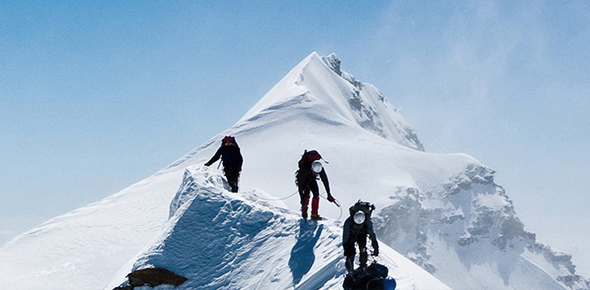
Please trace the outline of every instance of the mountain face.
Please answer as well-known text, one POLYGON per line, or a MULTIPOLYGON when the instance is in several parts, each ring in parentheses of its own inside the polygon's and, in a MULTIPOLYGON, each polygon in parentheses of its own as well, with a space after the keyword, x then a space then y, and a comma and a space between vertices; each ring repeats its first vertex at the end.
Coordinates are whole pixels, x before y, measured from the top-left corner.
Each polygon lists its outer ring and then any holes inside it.
POLYGON ((333 54, 323 58, 313 52, 294 68, 233 126, 153 175, 103 200, 55 218, 21 235, 0 249, 0 285, 9 285, 7 289, 110 289, 120 284, 131 270, 151 266, 168 268, 189 278, 187 289, 236 289, 255 284, 261 289, 341 289, 342 257, 339 224, 347 218, 348 207, 361 198, 378 206, 373 218, 378 238, 385 249, 381 255, 402 289, 437 289, 449 287, 455 289, 590 289, 589 281, 577 275, 568 255, 554 252, 550 247, 536 243, 534 234, 526 232, 503 188, 493 182, 494 171, 466 154, 435 154, 426 152, 412 128, 374 86, 359 81, 341 69, 339 59, 333 54), (299 201, 294 183, 294 175, 300 155, 307 149, 317 149, 323 157, 333 195, 342 204, 341 209, 322 200, 319 212, 329 220, 309 229, 299 222, 299 201), (220 169, 201 167, 214 153, 224 135, 235 136, 242 150, 244 161, 239 194, 227 193, 220 169))
POLYGON ((392 247, 455 289, 588 289, 588 282, 582 277, 575 274, 570 255, 554 252, 547 246, 535 242, 535 235, 524 230, 524 225, 516 216, 513 205, 503 188, 494 183, 492 170, 486 167, 473 165, 444 184, 438 190, 424 191, 417 188, 399 188, 399 194, 391 197, 392 203, 381 210, 376 218, 378 235, 392 247))

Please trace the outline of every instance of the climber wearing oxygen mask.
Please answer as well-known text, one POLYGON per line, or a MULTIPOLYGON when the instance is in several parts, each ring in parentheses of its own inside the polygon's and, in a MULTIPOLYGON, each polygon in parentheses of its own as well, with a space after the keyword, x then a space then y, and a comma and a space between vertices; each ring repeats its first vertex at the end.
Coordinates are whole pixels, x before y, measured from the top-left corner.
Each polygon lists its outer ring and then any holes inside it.
POLYGON ((310 191, 313 195, 311 202, 311 220, 321 220, 322 218, 319 214, 319 189, 316 180, 318 175, 324 185, 327 195, 327 200, 334 203, 339 206, 335 199, 331 194, 327 176, 320 160, 322 158, 316 150, 305 151, 298 164, 299 168, 296 173, 296 183, 300 195, 301 211, 302 216, 306 221, 308 212, 308 207, 310 199, 310 191))
POLYGON ((348 272, 354 271, 354 260, 356 252, 355 244, 358 244, 359 252, 359 263, 361 268, 365 268, 367 265, 368 256, 366 244, 367 244, 367 235, 372 242, 373 256, 378 256, 379 252, 379 245, 374 231, 372 222, 370 217, 372 212, 376 207, 372 204, 360 200, 349 209, 350 215, 346 220, 343 227, 343 245, 346 261, 345 265, 348 272))

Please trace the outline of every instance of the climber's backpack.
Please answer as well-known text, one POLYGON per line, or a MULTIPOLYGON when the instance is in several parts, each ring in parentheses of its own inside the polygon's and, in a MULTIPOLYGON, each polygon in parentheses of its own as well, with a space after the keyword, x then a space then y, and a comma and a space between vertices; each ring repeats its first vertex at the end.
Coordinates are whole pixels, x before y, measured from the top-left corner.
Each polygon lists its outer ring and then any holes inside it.
POLYGON ((354 216, 356 212, 361 211, 365 214, 366 219, 370 218, 372 211, 375 210, 375 206, 372 204, 368 202, 364 202, 360 200, 359 201, 349 208, 350 216, 354 216))
POLYGON ((303 165, 307 163, 310 164, 314 161, 322 159, 321 155, 315 150, 307 151, 306 149, 299 162, 299 168, 302 168, 303 165))
POLYGON ((359 268, 347 274, 344 280, 343 287, 346 290, 372 290, 395 289, 395 280, 391 278, 388 278, 388 268, 382 264, 374 263, 365 268, 359 268))

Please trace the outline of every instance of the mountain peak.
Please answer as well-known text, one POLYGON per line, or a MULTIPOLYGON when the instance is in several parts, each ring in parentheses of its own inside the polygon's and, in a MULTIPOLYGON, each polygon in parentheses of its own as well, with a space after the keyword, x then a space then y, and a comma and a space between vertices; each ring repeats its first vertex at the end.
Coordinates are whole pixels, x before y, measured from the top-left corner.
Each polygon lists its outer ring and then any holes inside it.
POLYGON ((413 129, 396 110, 374 86, 356 80, 354 76, 341 69, 341 60, 333 53, 327 56, 320 56, 314 51, 297 65, 254 106, 251 110, 246 113, 238 123, 241 126, 247 126, 248 122, 267 116, 272 112, 277 110, 288 111, 292 114, 316 114, 318 120, 321 119, 327 122, 358 126, 365 130, 409 148, 424 151, 424 148, 413 129))

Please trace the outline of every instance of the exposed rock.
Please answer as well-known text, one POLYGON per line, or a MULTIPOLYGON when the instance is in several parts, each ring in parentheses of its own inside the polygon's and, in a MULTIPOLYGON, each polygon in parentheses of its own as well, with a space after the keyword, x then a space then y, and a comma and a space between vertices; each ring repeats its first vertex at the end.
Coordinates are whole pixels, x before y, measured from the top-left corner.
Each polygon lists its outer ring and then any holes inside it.
POLYGON ((170 285, 177 286, 181 285, 189 279, 178 275, 168 270, 160 268, 147 268, 145 269, 137 270, 127 275, 128 281, 128 285, 120 286, 113 289, 114 290, 130 290, 136 287, 146 286, 155 287, 161 285, 170 285))

